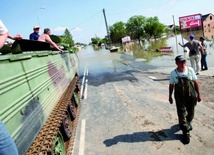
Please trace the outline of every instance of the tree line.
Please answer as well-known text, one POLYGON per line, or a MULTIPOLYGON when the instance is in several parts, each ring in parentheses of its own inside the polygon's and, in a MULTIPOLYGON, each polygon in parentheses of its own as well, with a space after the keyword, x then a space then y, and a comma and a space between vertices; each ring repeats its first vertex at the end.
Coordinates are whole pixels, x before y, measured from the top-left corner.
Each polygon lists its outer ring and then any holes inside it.
MULTIPOLYGON (((158 18, 157 16, 153 17, 146 18, 145 16, 140 15, 137 15, 130 17, 126 23, 121 21, 115 23, 111 26, 109 27, 110 35, 111 40, 109 42, 109 40, 105 38, 105 40, 101 39, 97 37, 95 38, 91 38, 92 44, 103 43, 107 42, 116 43, 120 43, 122 42, 121 39, 122 38, 126 36, 130 36, 132 40, 137 40, 140 42, 141 39, 145 39, 149 40, 152 38, 156 39, 157 38, 161 36, 162 34, 167 32, 168 30, 164 24, 160 23, 158 18)), ((177 30, 180 30, 178 29, 180 28, 176 27, 177 30)))
POLYGON ((84 44, 79 42, 75 43, 71 34, 69 30, 66 28, 63 35, 57 37, 61 38, 60 39, 60 45, 66 46, 67 48, 75 52, 79 50, 78 49, 76 46, 87 46, 84 44))

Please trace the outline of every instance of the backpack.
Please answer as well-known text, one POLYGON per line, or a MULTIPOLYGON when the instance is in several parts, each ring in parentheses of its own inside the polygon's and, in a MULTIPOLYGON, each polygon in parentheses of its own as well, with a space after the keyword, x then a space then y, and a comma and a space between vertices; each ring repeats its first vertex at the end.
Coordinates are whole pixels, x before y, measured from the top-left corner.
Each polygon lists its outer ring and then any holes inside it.
POLYGON ((194 83, 193 81, 189 79, 189 70, 187 67, 188 71, 188 77, 180 77, 176 69, 175 70, 176 74, 177 72, 178 78, 178 82, 179 83, 175 84, 175 91, 178 92, 179 92, 179 94, 185 97, 192 97, 192 98, 197 100, 197 93, 195 89, 194 83))

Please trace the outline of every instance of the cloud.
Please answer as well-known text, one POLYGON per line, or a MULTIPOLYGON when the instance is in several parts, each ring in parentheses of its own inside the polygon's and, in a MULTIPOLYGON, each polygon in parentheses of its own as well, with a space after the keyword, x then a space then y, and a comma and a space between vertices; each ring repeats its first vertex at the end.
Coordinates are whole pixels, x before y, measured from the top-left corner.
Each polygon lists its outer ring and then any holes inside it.
MULTIPOLYGON (((56 27, 52 29, 52 34, 58 35, 62 35, 67 27, 62 27, 58 26, 60 27, 56 27)), ((77 27, 75 28, 68 28, 68 30, 72 33, 81 32, 82 30, 82 29, 77 27)))
POLYGON ((70 29, 71 32, 81 32, 82 30, 83 29, 77 27, 75 28, 70 29))
POLYGON ((66 28, 67 27, 55 27, 57 28, 53 28, 52 31, 53 34, 63 34, 66 28))

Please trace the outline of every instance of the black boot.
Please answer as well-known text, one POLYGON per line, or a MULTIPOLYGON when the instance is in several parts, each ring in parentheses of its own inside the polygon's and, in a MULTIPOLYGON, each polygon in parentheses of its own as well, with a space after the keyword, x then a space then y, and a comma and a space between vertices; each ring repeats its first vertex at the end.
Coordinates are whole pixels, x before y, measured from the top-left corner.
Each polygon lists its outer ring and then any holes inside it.
POLYGON ((189 144, 190 140, 190 133, 188 132, 183 132, 183 143, 185 144, 189 144))
POLYGON ((193 128, 191 122, 188 122, 189 126, 189 131, 193 130, 193 128))

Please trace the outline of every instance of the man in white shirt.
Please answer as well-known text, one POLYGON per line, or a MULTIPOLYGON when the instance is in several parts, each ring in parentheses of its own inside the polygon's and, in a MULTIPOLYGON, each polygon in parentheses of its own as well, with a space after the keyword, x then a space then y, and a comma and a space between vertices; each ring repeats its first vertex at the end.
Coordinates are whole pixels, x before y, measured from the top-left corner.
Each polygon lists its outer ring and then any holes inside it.
POLYGON ((183 140, 184 144, 188 144, 190 141, 190 133, 189 133, 192 129, 191 121, 193 120, 194 116, 194 112, 195 106, 197 103, 197 101, 200 102, 201 98, 199 86, 197 81, 197 77, 193 69, 194 68, 188 67, 186 65, 186 59, 181 55, 180 55, 175 58, 177 68, 172 71, 170 75, 169 90, 169 101, 172 105, 173 101, 172 94, 174 89, 174 96, 176 104, 177 109, 177 113, 180 127, 183 132, 183 140))
POLYGON ((18 39, 22 39, 21 35, 18 34, 15 36, 14 37, 9 34, 7 29, 4 24, 3 24, 1 20, 0 21, 0 48, 3 46, 7 38, 13 39, 14 40, 18 39))

